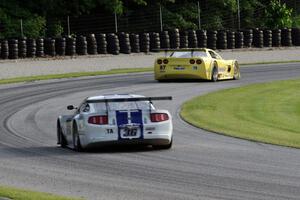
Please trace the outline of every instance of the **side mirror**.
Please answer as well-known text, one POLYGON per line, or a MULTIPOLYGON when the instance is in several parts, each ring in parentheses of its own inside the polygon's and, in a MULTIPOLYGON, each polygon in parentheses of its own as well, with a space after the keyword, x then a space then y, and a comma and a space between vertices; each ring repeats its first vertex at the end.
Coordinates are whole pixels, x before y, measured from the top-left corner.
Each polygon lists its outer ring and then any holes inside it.
POLYGON ((72 105, 68 105, 67 108, 68 110, 72 110, 76 108, 72 105))

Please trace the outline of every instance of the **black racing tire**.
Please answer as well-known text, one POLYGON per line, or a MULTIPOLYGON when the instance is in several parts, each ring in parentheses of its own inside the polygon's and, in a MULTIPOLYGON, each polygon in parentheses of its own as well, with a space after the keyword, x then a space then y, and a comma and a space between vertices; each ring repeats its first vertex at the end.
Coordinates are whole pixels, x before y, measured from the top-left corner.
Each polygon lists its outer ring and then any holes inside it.
POLYGON ((66 140, 62 132, 61 127, 59 121, 57 124, 57 144, 58 144, 63 148, 65 148, 67 144, 66 140))
POLYGON ((153 145, 151 146, 155 149, 171 149, 173 142, 173 138, 171 138, 171 140, 169 144, 163 145, 153 145))
POLYGON ((217 82, 218 80, 218 69, 216 65, 215 64, 212 71, 211 80, 213 82, 217 82))
POLYGON ((235 80, 239 80, 240 78, 240 68, 238 63, 237 60, 234 64, 234 72, 233 79, 235 80))
POLYGON ((73 147, 75 151, 80 152, 83 150, 81 145, 80 138, 78 132, 76 123, 73 123, 73 147))

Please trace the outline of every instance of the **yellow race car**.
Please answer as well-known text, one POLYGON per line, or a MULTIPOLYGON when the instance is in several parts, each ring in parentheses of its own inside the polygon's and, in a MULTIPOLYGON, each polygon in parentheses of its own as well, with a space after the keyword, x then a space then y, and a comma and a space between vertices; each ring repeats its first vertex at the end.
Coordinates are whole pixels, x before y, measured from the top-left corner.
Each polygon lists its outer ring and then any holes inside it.
POLYGON ((202 48, 204 49, 187 49, 165 50, 165 56, 157 58, 154 65, 155 79, 159 81, 167 80, 180 79, 199 79, 210 80, 214 82, 219 80, 230 79, 240 79, 240 69, 237 60, 224 60, 219 54, 214 51, 210 49, 202 48))

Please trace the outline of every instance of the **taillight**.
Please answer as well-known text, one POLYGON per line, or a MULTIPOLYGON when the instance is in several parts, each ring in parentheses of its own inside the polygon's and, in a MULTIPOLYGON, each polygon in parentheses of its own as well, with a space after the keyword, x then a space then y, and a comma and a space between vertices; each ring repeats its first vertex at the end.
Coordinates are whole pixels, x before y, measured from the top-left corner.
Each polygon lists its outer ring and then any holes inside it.
POLYGON ((190 59, 190 64, 195 64, 195 60, 194 59, 190 59))
POLYGON ((164 59, 163 62, 164 64, 168 64, 169 61, 166 59, 164 59))
POLYGON ((88 122, 88 123, 92 124, 103 125, 108 124, 108 116, 106 115, 102 115, 104 116, 93 116, 89 117, 88 122))
POLYGON ((160 59, 158 59, 157 62, 157 64, 162 64, 162 60, 160 59))
POLYGON ((169 118, 168 114, 164 113, 151 113, 150 118, 151 118, 151 122, 160 122, 169 120, 169 118))
POLYGON ((196 62, 199 66, 202 62, 202 60, 198 59, 197 58, 196 62))

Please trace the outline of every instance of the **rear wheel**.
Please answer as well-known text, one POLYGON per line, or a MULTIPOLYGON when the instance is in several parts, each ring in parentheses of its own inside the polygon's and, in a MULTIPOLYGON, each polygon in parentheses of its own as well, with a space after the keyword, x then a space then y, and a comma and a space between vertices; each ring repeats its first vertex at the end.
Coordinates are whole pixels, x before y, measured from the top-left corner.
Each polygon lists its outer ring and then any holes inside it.
POLYGON ((237 61, 236 63, 235 61, 234 66, 234 72, 233 79, 236 80, 240 79, 240 69, 237 61))
POLYGON ((218 79, 218 70, 216 66, 215 65, 212 71, 211 81, 214 82, 216 82, 218 79))
POLYGON ((74 122, 73 129, 73 144, 74 150, 79 152, 82 151, 82 147, 81 144, 80 139, 77 128, 77 126, 74 122))
POLYGON ((59 121, 57 124, 57 143, 58 145, 59 143, 62 148, 66 147, 67 143, 66 142, 65 136, 64 138, 61 128, 59 121))

